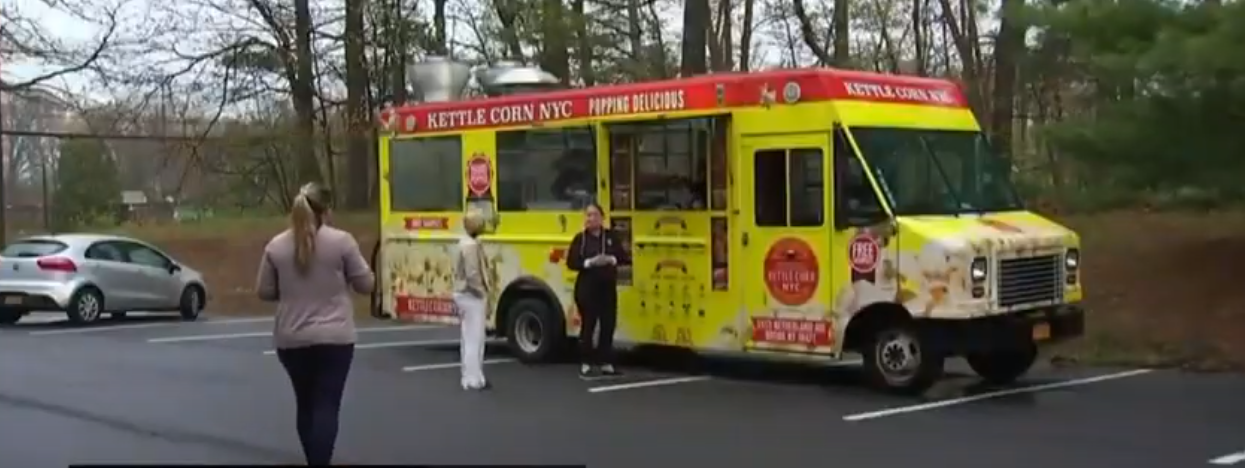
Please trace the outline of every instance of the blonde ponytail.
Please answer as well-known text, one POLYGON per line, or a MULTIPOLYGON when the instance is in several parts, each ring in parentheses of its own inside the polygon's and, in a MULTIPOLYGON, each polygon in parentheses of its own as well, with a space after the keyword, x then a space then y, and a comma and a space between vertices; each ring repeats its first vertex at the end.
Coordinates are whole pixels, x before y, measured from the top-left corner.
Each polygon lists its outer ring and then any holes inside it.
POLYGON ((306 195, 301 193, 295 197, 290 214, 290 225, 294 237, 295 265, 299 272, 305 274, 310 270, 311 261, 315 254, 316 220, 316 215, 306 195))
POLYGON ((312 182, 302 186, 293 201, 289 220, 295 244, 295 266, 301 274, 309 273, 315 254, 316 247, 315 242, 318 230, 321 225, 325 220, 331 204, 332 194, 330 190, 316 183, 312 182))

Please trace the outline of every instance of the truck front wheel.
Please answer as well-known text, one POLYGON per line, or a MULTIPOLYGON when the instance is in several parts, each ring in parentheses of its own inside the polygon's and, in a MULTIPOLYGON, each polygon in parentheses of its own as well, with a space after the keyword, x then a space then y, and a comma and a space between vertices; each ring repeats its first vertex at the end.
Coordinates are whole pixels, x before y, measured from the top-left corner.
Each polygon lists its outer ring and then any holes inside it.
POLYGON ((966 359, 971 368, 984 380, 991 384, 998 385, 1010 384, 1026 373, 1037 360, 1038 352, 1036 344, 1028 343, 1018 348, 994 351, 987 353, 976 353, 968 355, 966 359))
POLYGON ((863 351, 865 368, 871 384, 881 389, 902 394, 920 394, 934 385, 943 373, 945 359, 941 352, 929 345, 913 322, 907 322, 879 327, 868 346, 863 351))

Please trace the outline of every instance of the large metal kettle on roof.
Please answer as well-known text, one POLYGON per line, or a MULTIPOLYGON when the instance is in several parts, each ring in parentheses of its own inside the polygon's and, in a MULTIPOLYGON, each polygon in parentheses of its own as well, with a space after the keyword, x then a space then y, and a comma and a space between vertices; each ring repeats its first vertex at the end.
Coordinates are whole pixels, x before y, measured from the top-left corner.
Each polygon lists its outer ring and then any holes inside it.
POLYGON ((521 63, 507 60, 497 62, 490 66, 478 68, 475 73, 475 77, 481 88, 487 96, 492 97, 526 93, 543 92, 563 88, 562 82, 557 77, 537 67, 526 66, 521 63))
POLYGON ((414 89, 422 98, 422 102, 436 102, 453 101, 461 99, 471 77, 471 67, 466 64, 441 56, 428 56, 422 61, 409 65, 407 71, 408 85, 414 89))

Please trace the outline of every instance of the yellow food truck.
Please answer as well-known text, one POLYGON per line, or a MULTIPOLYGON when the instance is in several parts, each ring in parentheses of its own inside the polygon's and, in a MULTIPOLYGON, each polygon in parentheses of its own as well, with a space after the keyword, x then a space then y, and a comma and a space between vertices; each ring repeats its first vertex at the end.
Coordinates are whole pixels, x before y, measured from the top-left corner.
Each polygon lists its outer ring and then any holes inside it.
POLYGON ((548 361, 567 351, 580 326, 572 294, 575 273, 565 266, 566 247, 582 226, 585 204, 598 202, 632 254, 633 265, 621 272, 617 342, 727 353, 762 353, 801 360, 832 361, 859 354, 870 380, 884 390, 922 392, 941 376, 945 358, 962 356, 984 380, 1005 384, 1024 374, 1036 360, 1039 346, 1083 333, 1079 238, 1073 231, 1026 210, 1009 179, 1010 167, 993 152, 958 87, 950 81, 820 68, 709 75, 683 79, 561 90, 547 73, 518 65, 474 69, 446 59, 430 59, 411 70, 423 102, 383 110, 379 116, 382 226, 376 264, 381 290, 373 313, 402 321, 457 324, 452 299, 452 260, 464 210, 479 209, 491 220, 484 241, 496 290, 490 304, 489 327, 524 362, 548 361), (472 75, 485 96, 463 97, 472 75))

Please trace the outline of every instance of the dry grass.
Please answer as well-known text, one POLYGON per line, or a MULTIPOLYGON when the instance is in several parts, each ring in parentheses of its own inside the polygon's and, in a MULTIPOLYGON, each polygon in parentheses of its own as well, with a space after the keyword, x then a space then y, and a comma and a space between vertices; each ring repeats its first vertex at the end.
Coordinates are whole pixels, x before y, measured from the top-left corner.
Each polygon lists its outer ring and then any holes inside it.
MULTIPOLYGON (((1197 214, 1121 212, 1109 214, 1065 217, 1061 220, 1079 231, 1083 238, 1089 324, 1088 336, 1058 350, 1060 360, 1118 364, 1173 365, 1200 368, 1220 368, 1245 364, 1245 310, 1245 289, 1236 286, 1245 276, 1245 212, 1197 214)), ((211 311, 219 314, 267 312, 271 306, 257 302, 252 291, 257 255, 270 237, 285 228, 282 218, 221 219, 177 225, 129 226, 120 231, 157 243, 204 273, 215 291, 211 311)), ((367 255, 376 239, 376 218, 372 215, 338 215, 336 225, 353 232, 367 255)), ((360 313, 366 313, 366 298, 357 302, 360 313)))

